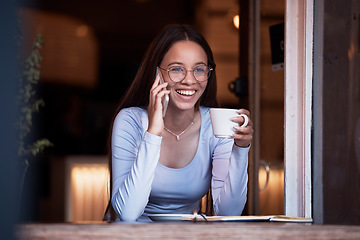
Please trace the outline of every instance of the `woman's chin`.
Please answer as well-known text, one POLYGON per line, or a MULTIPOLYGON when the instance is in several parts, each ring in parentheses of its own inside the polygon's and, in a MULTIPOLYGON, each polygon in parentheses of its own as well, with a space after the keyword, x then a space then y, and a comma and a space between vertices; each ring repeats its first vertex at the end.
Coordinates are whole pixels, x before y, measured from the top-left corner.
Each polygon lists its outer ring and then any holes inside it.
POLYGON ((192 109, 194 109, 194 107, 196 103, 195 101, 190 101, 192 102, 180 102, 176 103, 174 107, 178 110, 184 111, 192 109))
POLYGON ((197 95, 198 94, 191 95, 193 96, 188 96, 177 94, 174 99, 174 104, 178 109, 182 110, 186 110, 193 109, 195 105, 199 99, 197 95))

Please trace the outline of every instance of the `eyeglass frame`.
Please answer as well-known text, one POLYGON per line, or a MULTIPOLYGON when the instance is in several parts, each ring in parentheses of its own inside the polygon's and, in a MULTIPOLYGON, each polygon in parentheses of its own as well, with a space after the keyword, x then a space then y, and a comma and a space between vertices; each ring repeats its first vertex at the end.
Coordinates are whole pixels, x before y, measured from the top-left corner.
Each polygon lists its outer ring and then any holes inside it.
POLYGON ((199 65, 203 65, 205 66, 209 69, 209 73, 207 79, 202 81, 200 81, 196 78, 194 73, 194 69, 187 69, 183 66, 178 66, 180 67, 184 69, 185 69, 186 73, 183 78, 179 81, 174 81, 170 76, 170 69, 166 69, 162 68, 159 66, 157 67, 162 70, 167 71, 168 75, 168 76, 171 81, 176 83, 181 82, 186 78, 187 74, 189 71, 192 72, 192 75, 197 82, 203 82, 208 81, 209 77, 210 79, 211 74, 214 69, 209 66, 205 64, 201 64, 199 65))

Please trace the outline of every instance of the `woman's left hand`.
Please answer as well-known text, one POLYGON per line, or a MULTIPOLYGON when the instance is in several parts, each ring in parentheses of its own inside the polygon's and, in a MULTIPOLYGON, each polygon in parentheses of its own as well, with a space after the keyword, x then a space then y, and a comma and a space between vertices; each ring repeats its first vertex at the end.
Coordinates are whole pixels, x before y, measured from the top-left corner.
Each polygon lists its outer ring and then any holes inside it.
POLYGON ((238 110, 239 116, 232 118, 231 120, 239 124, 239 126, 234 128, 235 132, 233 136, 236 145, 240 147, 247 147, 249 146, 251 141, 252 141, 254 129, 253 131, 253 124, 250 117, 250 113, 248 110, 244 109, 240 109, 238 110), (244 114, 248 116, 249 120, 247 126, 243 127, 240 126, 244 123, 244 118, 239 114, 244 114))

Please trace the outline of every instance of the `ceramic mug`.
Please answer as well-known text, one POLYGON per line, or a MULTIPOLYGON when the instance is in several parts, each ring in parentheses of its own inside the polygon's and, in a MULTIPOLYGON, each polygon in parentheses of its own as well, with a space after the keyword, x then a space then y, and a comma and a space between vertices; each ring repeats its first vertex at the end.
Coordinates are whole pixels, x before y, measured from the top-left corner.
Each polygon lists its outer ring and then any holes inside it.
POLYGON ((240 126, 245 128, 248 124, 249 120, 246 114, 239 114, 237 109, 215 108, 211 108, 210 111, 210 116, 214 135, 218 138, 231 138, 235 132, 234 127, 239 126, 238 123, 231 121, 232 116, 233 117, 240 116, 244 118, 244 123, 240 126))

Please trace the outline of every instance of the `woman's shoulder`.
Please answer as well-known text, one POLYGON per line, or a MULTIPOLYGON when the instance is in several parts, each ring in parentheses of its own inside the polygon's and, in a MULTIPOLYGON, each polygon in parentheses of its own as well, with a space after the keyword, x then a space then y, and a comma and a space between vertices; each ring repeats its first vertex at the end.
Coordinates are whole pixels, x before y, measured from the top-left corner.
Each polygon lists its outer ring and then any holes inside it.
POLYGON ((210 108, 208 107, 204 107, 200 106, 199 110, 200 112, 202 128, 204 132, 203 133, 207 132, 211 132, 212 133, 211 121, 209 112, 210 108))
POLYGON ((210 107, 208 107, 200 106, 199 108, 201 116, 203 117, 204 116, 209 115, 209 113, 210 107))
POLYGON ((143 115, 143 114, 147 113, 146 109, 139 107, 127 107, 129 108, 124 108, 119 111, 117 115, 143 115))
POLYGON ((211 125, 210 112, 209 114, 210 107, 206 107, 200 106, 199 111, 200 111, 200 115, 202 120, 202 124, 206 126, 206 127, 210 127, 208 126, 211 125))
POLYGON ((115 124, 120 122, 124 122, 124 121, 131 124, 134 123, 136 123, 143 126, 142 122, 144 122, 145 118, 147 123, 147 113, 146 109, 138 107, 127 107, 129 108, 124 108, 120 110, 117 114, 115 118, 115 124))

